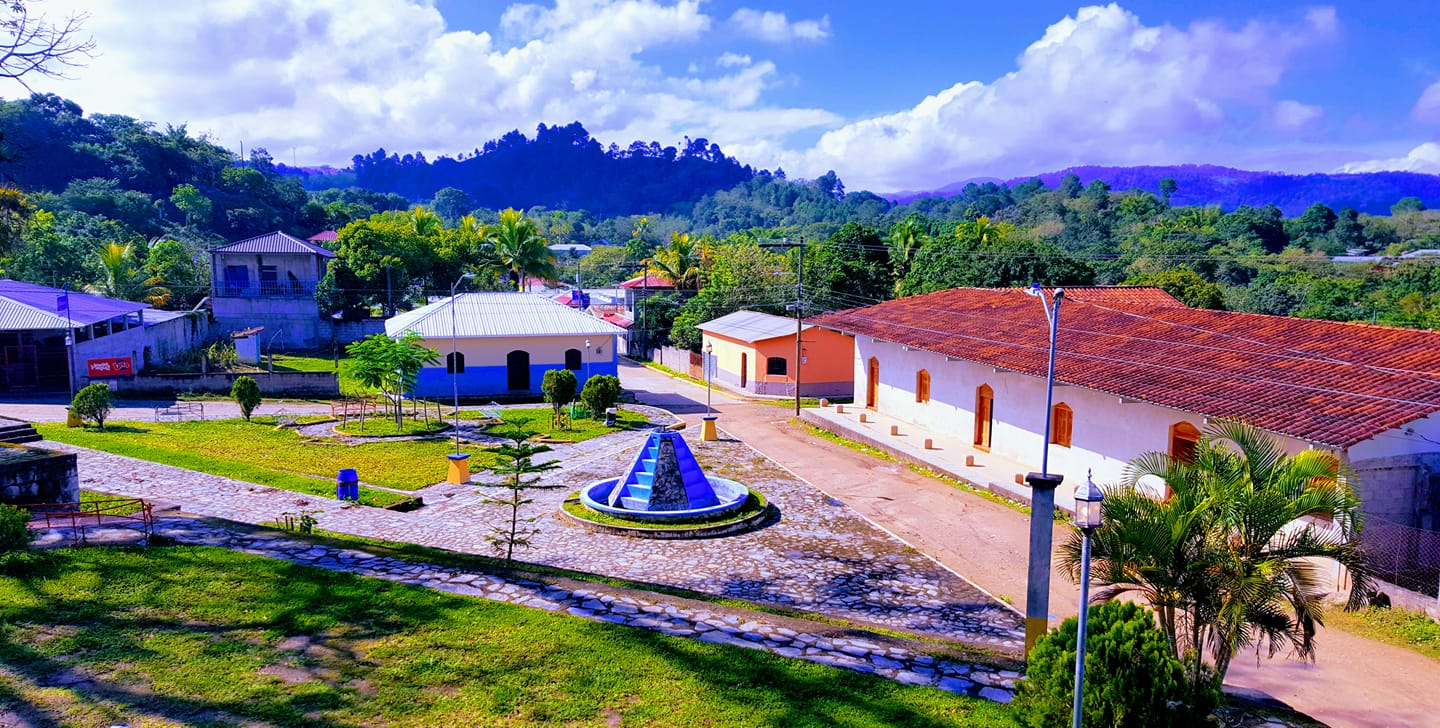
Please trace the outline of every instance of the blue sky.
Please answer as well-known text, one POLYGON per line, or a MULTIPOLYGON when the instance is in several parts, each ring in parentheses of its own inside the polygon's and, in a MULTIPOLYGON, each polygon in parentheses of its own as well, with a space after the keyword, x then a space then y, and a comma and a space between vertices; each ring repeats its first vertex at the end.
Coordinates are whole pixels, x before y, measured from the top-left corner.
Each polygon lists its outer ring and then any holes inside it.
POLYGON ((1299 172, 1404 169, 1440 174, 1440 46, 1427 31, 1440 27, 1440 3, 1132 2, 1104 5, 1052 2, 851 2, 728 0, 557 0, 532 4, 462 0, 211 0, 158 5, 147 0, 35 0, 34 7, 56 14, 82 9, 103 55, 68 80, 35 83, 95 111, 127 114, 162 123, 184 123, 231 148, 265 146, 280 160, 345 165, 351 155, 379 148, 432 155, 467 151, 510 129, 579 120, 604 143, 705 136, 748 163, 811 178, 834 168, 852 189, 930 189, 970 177, 1012 177, 1081 164, 1211 163, 1299 172))

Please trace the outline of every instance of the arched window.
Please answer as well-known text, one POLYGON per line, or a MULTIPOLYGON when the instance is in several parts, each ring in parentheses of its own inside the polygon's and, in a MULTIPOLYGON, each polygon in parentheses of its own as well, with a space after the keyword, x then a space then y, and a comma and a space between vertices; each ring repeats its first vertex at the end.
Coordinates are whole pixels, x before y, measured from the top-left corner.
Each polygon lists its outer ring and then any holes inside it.
POLYGON ((465 357, 463 353, 458 352, 446 353, 446 364, 447 374, 460 374, 465 372, 465 357))
POLYGON ((507 362, 507 390, 516 390, 527 391, 531 390, 530 358, 529 352, 522 350, 516 350, 508 353, 506 358, 507 362))
POLYGON ((978 449, 988 452, 991 446, 993 423, 993 389, 987 385, 982 385, 977 388, 976 397, 974 437, 973 444, 978 449))
POLYGON ((565 368, 569 370, 576 371, 580 370, 583 365, 583 356, 580 350, 571 348, 566 350, 565 355, 565 368))
POLYGON ((1050 443, 1069 448, 1071 443, 1073 419, 1073 410, 1064 403, 1059 403, 1052 408, 1051 419, 1051 432, 1050 443))
POLYGON ((1181 462, 1189 463, 1194 461, 1200 435, 1199 431, 1192 423, 1182 421, 1171 426, 1169 452, 1170 457, 1181 462))
POLYGON ((930 392, 931 377, 928 370, 922 369, 916 373, 915 398, 916 403, 928 403, 931 397, 930 392))

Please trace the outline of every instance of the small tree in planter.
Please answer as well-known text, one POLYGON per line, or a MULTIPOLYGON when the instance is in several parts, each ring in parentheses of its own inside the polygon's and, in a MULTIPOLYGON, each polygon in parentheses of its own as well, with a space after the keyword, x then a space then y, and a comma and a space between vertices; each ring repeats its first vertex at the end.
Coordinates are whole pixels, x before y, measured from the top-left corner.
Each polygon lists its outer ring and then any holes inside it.
POLYGON ((261 401, 261 391, 255 380, 248 376, 240 376, 232 384, 231 396, 240 408, 244 419, 249 423, 252 414, 261 401))
MULTIPOLYGON (((534 463, 533 456, 550 450, 549 446, 532 444, 526 441, 534 433, 516 432, 506 435, 512 438, 512 444, 503 445, 492 451, 504 459, 500 464, 489 466, 487 470, 503 477, 499 485, 509 491, 502 497, 485 499, 485 503, 502 505, 509 508, 509 523, 491 528, 492 535, 484 537, 487 542, 508 561, 512 561, 514 548, 528 548, 531 544, 531 538, 540 531, 527 525, 535 522, 535 517, 520 519, 518 514, 521 507, 534 501, 525 496, 524 491, 541 487, 536 485, 541 478, 531 476, 554 470, 560 467, 559 462, 534 463)), ((546 486, 552 488, 561 486, 546 486)))
POLYGON ((565 416, 564 407, 573 401, 578 387, 578 382, 573 372, 567 369, 546 370, 543 378, 542 387, 546 402, 552 404, 552 426, 564 429, 569 429, 569 418, 565 416))
POLYGON ((581 401, 590 412, 592 417, 599 419, 604 417, 605 410, 616 405, 619 400, 622 389, 618 378, 612 375, 600 375, 588 379, 581 393, 581 401))
POLYGON ((420 371, 425 365, 439 361, 438 353, 417 343, 423 338, 414 331, 407 331, 395 340, 381 333, 348 345, 347 350, 351 357, 350 373, 360 385, 382 392, 392 402, 397 429, 403 429, 403 414, 399 405, 405 393, 414 389, 420 371))
POLYGON ((80 389, 73 400, 71 407, 75 414, 85 420, 95 421, 100 430, 104 431, 104 422, 113 406, 113 397, 110 387, 103 383, 92 383, 80 389))

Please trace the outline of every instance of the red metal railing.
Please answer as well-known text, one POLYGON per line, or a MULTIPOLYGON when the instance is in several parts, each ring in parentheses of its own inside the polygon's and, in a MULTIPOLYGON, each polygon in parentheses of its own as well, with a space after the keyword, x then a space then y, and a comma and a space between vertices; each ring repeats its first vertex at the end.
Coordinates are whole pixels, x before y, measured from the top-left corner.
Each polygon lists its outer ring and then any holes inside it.
POLYGON ((153 535, 154 518, 152 504, 137 498, 102 498, 87 502, 32 504, 24 504, 20 506, 30 512, 32 517, 29 524, 31 528, 45 528, 70 527, 73 541, 78 544, 86 541, 84 527, 88 525, 92 526, 131 523, 139 526, 147 538, 153 535))

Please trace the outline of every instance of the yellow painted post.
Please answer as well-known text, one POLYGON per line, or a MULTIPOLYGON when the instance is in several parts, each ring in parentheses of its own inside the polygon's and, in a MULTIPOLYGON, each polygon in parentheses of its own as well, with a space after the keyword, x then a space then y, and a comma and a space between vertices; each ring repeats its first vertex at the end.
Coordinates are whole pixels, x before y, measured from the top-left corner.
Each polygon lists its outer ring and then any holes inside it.
POLYGON ((461 453, 447 455, 448 467, 447 482, 454 484, 467 484, 471 482, 471 478, 468 461, 469 455, 461 453))
POLYGON ((702 440, 707 441, 718 441, 718 429, 716 424, 717 416, 706 416, 702 418, 702 440))

